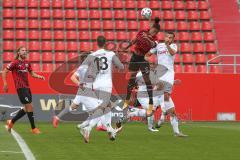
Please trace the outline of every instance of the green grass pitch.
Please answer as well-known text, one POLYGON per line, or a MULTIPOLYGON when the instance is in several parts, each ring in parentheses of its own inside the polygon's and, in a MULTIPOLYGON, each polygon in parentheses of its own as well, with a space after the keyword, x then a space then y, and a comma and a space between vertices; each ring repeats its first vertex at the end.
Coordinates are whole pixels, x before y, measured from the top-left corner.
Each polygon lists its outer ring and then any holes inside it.
MULTIPOLYGON (((70 123, 60 124, 59 128, 55 129, 49 123, 38 123, 39 128, 42 130, 43 134, 39 135, 32 135, 29 131, 29 123, 17 123, 14 128, 22 137, 24 139, 35 156, 37 160, 91 160, 160 160, 236 160, 240 160, 240 123, 232 122, 207 122, 183 123, 180 127, 183 132, 190 136, 186 138, 173 137, 172 133, 172 129, 169 123, 167 123, 156 133, 149 132, 144 124, 135 122, 133 123, 124 124, 124 130, 119 135, 115 141, 108 140, 106 132, 99 132, 94 130, 91 135, 89 144, 84 144, 78 130, 75 127, 77 123, 70 123)), ((21 151, 14 139, 4 130, 3 123, 0 123, 0 151, 21 151)), ((21 160, 25 158, 22 153, 16 153, 15 154, 0 152, 0 160, 21 160)))

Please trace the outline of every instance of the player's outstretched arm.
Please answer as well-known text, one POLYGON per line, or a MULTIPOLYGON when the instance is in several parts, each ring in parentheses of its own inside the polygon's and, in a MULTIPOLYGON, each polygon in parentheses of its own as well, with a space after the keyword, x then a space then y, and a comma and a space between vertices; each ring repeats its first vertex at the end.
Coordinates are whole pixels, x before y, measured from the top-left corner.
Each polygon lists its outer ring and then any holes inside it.
POLYGON ((129 48, 136 43, 136 39, 133 39, 133 40, 129 42, 129 44, 125 47, 124 47, 119 48, 123 50, 121 51, 125 51, 129 48))
POLYGON ((33 78, 37 78, 40 79, 45 80, 45 77, 37 74, 35 72, 31 71, 30 74, 33 78))
POLYGON ((7 75, 9 71, 6 67, 2 72, 3 86, 4 93, 5 91, 7 94, 8 90, 7 77, 7 75))
POLYGON ((116 65, 118 69, 123 70, 124 68, 124 66, 116 55, 114 55, 112 60, 114 64, 115 65, 116 65))

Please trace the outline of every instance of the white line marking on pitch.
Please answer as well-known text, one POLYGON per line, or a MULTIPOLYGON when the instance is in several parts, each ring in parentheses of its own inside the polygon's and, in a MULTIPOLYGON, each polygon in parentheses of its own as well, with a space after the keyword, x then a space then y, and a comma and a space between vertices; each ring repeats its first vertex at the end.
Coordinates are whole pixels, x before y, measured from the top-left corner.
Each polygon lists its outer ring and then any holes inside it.
POLYGON ((31 151, 23 139, 17 132, 12 129, 11 132, 11 133, 19 145, 21 149, 23 151, 24 157, 25 155, 26 160, 36 160, 36 159, 31 151))
POLYGON ((23 152, 11 151, 0 151, 2 153, 8 153, 19 154, 19 153, 23 154, 23 152))

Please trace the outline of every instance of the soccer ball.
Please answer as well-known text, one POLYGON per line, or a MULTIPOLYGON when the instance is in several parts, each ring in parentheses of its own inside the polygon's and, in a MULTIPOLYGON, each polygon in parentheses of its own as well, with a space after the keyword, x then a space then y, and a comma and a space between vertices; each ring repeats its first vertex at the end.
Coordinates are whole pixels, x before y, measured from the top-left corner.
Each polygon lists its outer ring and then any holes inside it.
POLYGON ((152 10, 149 8, 143 8, 141 11, 142 18, 143 16, 145 19, 149 19, 150 18, 152 14, 152 10))

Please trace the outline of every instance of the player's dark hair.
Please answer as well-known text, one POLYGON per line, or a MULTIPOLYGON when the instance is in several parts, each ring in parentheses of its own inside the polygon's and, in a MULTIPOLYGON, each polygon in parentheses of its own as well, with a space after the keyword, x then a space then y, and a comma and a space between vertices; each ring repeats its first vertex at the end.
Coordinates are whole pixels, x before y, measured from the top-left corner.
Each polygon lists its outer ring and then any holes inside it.
POLYGON ((97 39, 97 43, 98 47, 104 47, 106 43, 106 38, 103 36, 98 36, 97 39))
POLYGON ((171 32, 169 31, 165 33, 173 35, 174 38, 175 36, 174 32, 171 32))
POLYGON ((19 53, 22 48, 24 48, 24 46, 20 46, 16 51, 16 55, 14 59, 17 60, 19 57, 19 53))
POLYGON ((154 28, 158 30, 159 32, 160 30, 160 23, 159 25, 160 20, 159 17, 155 17, 154 22, 152 26, 152 28, 154 28))

